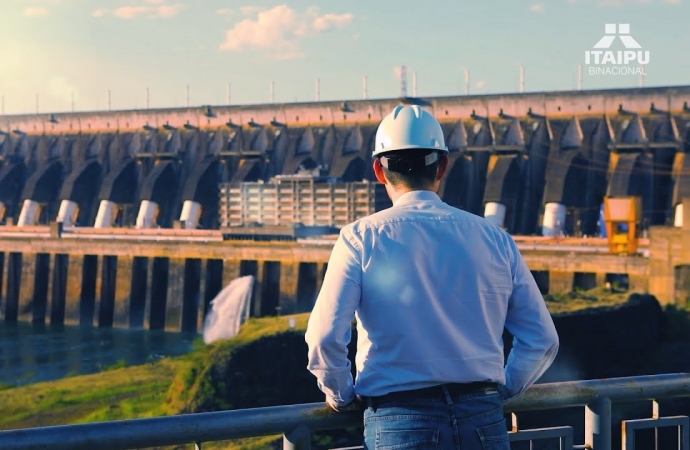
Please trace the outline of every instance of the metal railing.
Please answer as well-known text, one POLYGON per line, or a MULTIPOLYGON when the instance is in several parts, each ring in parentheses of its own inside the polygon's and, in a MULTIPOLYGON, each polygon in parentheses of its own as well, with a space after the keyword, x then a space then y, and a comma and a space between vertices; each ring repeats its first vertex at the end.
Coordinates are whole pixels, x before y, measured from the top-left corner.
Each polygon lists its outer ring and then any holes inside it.
MULTIPOLYGON (((122 450, 195 443, 198 450, 204 442, 283 434, 283 449, 310 449, 311 432, 363 426, 361 412, 334 413, 322 403, 315 403, 151 418, 13 430, 0 432, 0 450, 86 450, 96 448, 100 450, 122 450)), ((514 419, 510 437, 512 441, 560 438, 561 449, 578 449, 611 450, 611 403, 652 401, 653 413, 651 418, 624 421, 622 428, 623 449, 628 450, 634 448, 634 433, 635 429, 674 426, 678 428, 678 449, 688 450, 690 444, 688 416, 660 417, 656 399, 679 397, 690 397, 690 374, 668 374, 662 375, 554 383, 536 385, 517 398, 506 403, 504 410, 511 413, 514 419), (515 412, 557 409, 577 406, 585 406, 585 428, 584 445, 573 446, 572 427, 567 426, 529 430, 518 430, 515 412)))

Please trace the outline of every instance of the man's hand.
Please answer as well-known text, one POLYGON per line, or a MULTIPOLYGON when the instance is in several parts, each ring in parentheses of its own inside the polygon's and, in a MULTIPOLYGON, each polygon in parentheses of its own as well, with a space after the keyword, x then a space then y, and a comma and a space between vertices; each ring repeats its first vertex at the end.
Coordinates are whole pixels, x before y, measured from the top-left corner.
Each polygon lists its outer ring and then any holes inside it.
POLYGON ((339 406, 335 405, 330 398, 326 397, 326 402, 328 406, 332 409, 337 412, 341 412, 359 410, 363 409, 363 402, 362 398, 357 394, 354 399, 349 403, 345 405, 339 406))

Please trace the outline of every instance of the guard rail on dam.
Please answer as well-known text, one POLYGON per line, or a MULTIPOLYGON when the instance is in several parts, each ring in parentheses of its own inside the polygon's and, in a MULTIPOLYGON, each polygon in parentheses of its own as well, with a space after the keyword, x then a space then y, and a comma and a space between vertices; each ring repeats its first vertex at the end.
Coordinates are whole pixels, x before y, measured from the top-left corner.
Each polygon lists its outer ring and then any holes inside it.
POLYGON ((188 228, 215 229, 219 225, 218 186, 222 183, 254 182, 306 170, 346 182, 372 180, 371 154, 377 123, 399 103, 420 104, 440 119, 450 151, 450 168, 440 192, 443 201, 477 214, 490 216, 513 234, 555 234, 559 228, 594 236, 603 196, 642 196, 644 225, 661 225, 682 222, 681 201, 690 196, 690 159, 686 158, 690 136, 690 86, 673 87, 498 95, 392 99, 251 106, 207 106, 195 108, 12 116, 0 116, 0 219, 20 225, 47 224, 54 221, 91 227, 129 226, 170 228, 178 218, 188 228))
MULTIPOLYGON (((193 444, 200 450, 204 442, 283 434, 283 449, 311 449, 311 432, 318 431, 362 427, 361 412, 334 413, 322 404, 303 404, 240 410, 182 415, 166 417, 16 430, 0 432, 0 447, 4 450, 89 450, 96 448, 103 450, 121 450, 170 445, 193 444)), ((642 449, 635 446, 636 430, 670 427, 677 428, 677 443, 664 448, 690 449, 690 418, 686 416, 662 416, 657 400, 690 396, 690 374, 668 374, 663 375, 567 382, 534 385, 519 397, 506 403, 504 411, 512 414, 512 427, 509 433, 511 442, 547 439, 560 441, 560 450, 584 449, 612 450, 612 403, 651 401, 652 416, 648 418, 623 420, 621 426, 621 443, 624 450, 642 449), (546 428, 522 430, 518 428, 517 413, 523 411, 563 409, 570 407, 585 407, 585 428, 583 444, 574 445, 573 427, 568 425, 546 428)))

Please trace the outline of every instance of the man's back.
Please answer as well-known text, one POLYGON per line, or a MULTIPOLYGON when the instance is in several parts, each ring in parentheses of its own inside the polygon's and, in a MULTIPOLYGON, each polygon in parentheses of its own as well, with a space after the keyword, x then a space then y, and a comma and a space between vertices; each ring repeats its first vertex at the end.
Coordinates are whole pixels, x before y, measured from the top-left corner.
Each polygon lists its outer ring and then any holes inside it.
POLYGON ((393 391, 412 389, 452 382, 493 381, 504 384, 502 332, 512 288, 511 266, 514 262, 514 256, 503 231, 481 218, 443 203, 436 194, 428 191, 413 191, 399 198, 393 207, 363 219, 344 230, 344 234, 356 248, 361 249, 362 294, 357 316, 360 338, 357 354, 358 370, 357 393, 369 396, 380 395, 393 391))
POLYGON ((328 404, 337 412, 356 406, 356 393, 364 402, 364 448, 402 447, 414 442, 418 447, 480 449, 489 441, 495 448, 510 449, 502 408, 504 400, 520 393, 534 382, 552 362, 558 348, 558 337, 535 281, 511 238, 504 232, 480 218, 442 204, 437 194, 449 163, 442 127, 430 113, 416 106, 398 106, 380 123, 372 151, 375 178, 384 185, 395 206, 344 227, 332 250, 324 280, 312 312, 305 337, 309 348, 307 368, 314 374, 328 404), (357 381, 352 378, 347 353, 353 316, 358 320, 357 381), (515 338, 504 369, 502 334, 504 326, 515 338))

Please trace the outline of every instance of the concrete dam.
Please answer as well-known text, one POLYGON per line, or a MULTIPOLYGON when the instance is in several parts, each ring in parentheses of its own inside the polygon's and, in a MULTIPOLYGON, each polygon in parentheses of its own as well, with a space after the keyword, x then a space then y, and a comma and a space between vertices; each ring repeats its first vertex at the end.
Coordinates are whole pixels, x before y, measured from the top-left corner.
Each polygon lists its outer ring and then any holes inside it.
MULTIPOLYGON (((238 242, 222 228, 223 216, 218 187, 253 182, 269 183, 274 177, 307 174, 347 183, 375 181, 371 169, 372 146, 378 122, 398 104, 419 104, 434 114, 442 124, 450 151, 450 170, 439 193, 445 202, 495 221, 514 235, 597 235, 603 197, 641 196, 643 228, 675 226, 675 230, 659 230, 667 246, 683 228, 683 199, 690 199, 690 160, 684 156, 690 149, 690 86, 500 95, 394 99, 242 106, 204 106, 193 108, 8 116, 0 117, 0 233, 0 318, 89 324, 197 330, 208 302, 232 276, 255 274, 259 279, 254 316, 310 309, 331 247, 296 242, 238 242)), ((546 290, 599 283, 607 273, 628 273, 633 285, 658 291, 665 301, 673 301, 682 290, 685 257, 679 256, 672 266, 654 269, 644 257, 605 255, 568 259, 568 251, 529 256, 530 264, 546 290)), ((654 260, 655 240, 648 243, 654 260)))

